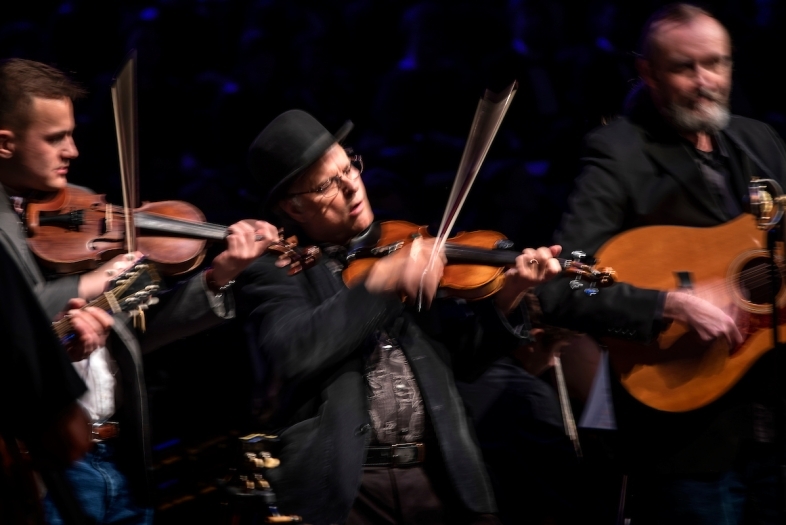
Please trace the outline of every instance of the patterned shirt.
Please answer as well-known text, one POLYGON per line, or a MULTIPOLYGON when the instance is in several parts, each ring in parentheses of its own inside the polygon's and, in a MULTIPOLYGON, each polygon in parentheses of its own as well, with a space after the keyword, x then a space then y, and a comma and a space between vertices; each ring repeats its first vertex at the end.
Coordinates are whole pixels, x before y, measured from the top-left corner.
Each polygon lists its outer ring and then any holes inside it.
POLYGON ((392 444, 422 441, 426 430, 426 417, 423 402, 415 377, 405 356, 397 341, 389 337, 383 332, 378 332, 376 345, 366 364, 365 373, 372 430, 372 441, 379 444, 392 444))
MULTIPOLYGON (((383 331, 376 331, 374 347, 366 361, 365 374, 372 431, 372 444, 383 445, 422 441, 427 431, 427 419, 422 397, 412 370, 398 342, 383 331)), ((333 273, 339 277, 346 265, 346 251, 343 247, 334 245, 321 246, 322 253, 328 257, 326 263, 333 273)))

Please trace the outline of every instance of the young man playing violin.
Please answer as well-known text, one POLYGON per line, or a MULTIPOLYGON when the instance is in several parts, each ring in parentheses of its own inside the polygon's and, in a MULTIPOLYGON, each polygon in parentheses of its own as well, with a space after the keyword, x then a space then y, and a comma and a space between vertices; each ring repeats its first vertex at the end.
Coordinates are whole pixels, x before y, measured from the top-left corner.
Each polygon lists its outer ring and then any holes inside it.
MULTIPOLYGON (((80 353, 71 353, 73 366, 86 382, 89 390, 80 400, 92 420, 93 448, 85 459, 76 462, 65 473, 86 513, 98 523, 150 523, 152 519, 149 496, 150 455, 146 401, 142 372, 141 353, 216 325, 235 314, 229 286, 239 273, 278 237, 276 227, 258 220, 253 226, 242 221, 229 227, 225 250, 214 258, 211 269, 194 276, 162 296, 161 303, 150 308, 145 334, 139 339, 124 318, 115 323, 105 346, 99 337, 90 339, 90 346, 80 353)), ((26 199, 35 194, 57 192, 66 187, 69 167, 78 154, 72 135, 75 127, 72 101, 83 94, 82 90, 60 71, 41 63, 18 59, 0 61, 0 240, 19 262, 49 317, 64 309, 73 297, 84 303, 99 296, 112 278, 131 266, 143 253, 120 256, 92 272, 46 281, 27 247, 22 222, 26 199)), ((48 498, 45 503, 49 523, 61 523, 61 518, 48 498)), ((110 323, 100 313, 98 318, 104 330, 110 323)))
POLYGON ((495 502, 485 468, 454 383, 453 374, 466 374, 520 343, 526 336, 526 314, 518 305, 524 291, 559 274, 558 247, 526 249, 506 275, 504 287, 494 297, 468 304, 436 297, 445 257, 438 254, 429 268, 433 242, 418 239, 374 264, 363 282, 349 286, 342 281, 347 243, 372 225, 374 215, 361 178, 362 162, 339 145, 351 128, 349 122, 333 135, 308 113, 294 109, 278 116, 258 136, 249 149, 250 168, 266 194, 266 210, 277 214, 303 246, 318 245, 323 255, 314 266, 292 276, 280 271, 276 257, 268 254, 256 260, 241 276, 237 294, 239 311, 246 315, 246 327, 268 414, 261 423, 279 435, 281 466, 266 472, 282 512, 299 515, 314 525, 337 523, 497 523, 495 502), (417 297, 422 298, 422 309, 411 307, 417 297))

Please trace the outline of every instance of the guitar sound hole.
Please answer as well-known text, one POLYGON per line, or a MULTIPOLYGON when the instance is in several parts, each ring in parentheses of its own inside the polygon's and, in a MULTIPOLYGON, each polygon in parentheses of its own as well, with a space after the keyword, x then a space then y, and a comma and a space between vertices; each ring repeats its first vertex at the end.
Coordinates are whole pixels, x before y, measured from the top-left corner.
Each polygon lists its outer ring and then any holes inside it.
MULTIPOLYGON (((739 284, 741 295, 753 304, 767 305, 772 304, 772 293, 770 269, 770 262, 769 258, 760 257, 752 259, 743 266, 739 275, 739 284)), ((777 290, 781 290, 782 282, 780 271, 776 275, 777 290)))

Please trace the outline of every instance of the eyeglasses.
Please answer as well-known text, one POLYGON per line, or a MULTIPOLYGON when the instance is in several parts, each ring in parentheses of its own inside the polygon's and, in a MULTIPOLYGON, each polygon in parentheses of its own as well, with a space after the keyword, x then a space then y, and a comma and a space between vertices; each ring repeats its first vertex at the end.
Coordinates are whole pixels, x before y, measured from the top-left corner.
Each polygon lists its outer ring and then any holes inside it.
POLYGON ((330 177, 317 187, 311 190, 291 193, 286 194, 290 197, 307 194, 315 194, 320 198, 327 198, 335 196, 339 190, 339 185, 344 183, 344 180, 354 181, 362 174, 364 167, 362 156, 358 154, 352 154, 351 150, 347 150, 350 162, 350 167, 346 172, 330 177))

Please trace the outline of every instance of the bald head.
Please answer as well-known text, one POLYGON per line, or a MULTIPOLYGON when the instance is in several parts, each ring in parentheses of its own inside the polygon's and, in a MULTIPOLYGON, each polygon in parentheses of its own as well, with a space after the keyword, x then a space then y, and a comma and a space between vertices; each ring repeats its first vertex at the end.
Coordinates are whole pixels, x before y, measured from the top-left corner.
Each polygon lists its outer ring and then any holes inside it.
POLYGON ((641 58, 651 62, 657 59, 663 48, 663 44, 667 41, 667 33, 672 29, 682 26, 689 26, 698 21, 712 20, 729 41, 730 46, 730 39, 727 31, 710 12, 697 6, 683 3, 676 3, 667 5, 654 13, 646 22, 641 35, 639 45, 641 58))

